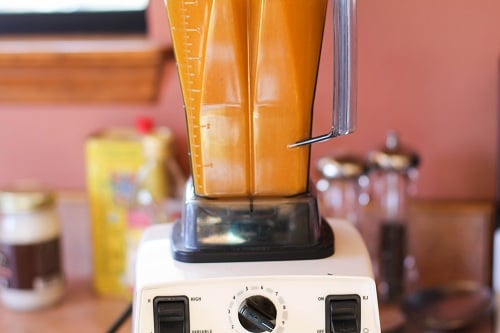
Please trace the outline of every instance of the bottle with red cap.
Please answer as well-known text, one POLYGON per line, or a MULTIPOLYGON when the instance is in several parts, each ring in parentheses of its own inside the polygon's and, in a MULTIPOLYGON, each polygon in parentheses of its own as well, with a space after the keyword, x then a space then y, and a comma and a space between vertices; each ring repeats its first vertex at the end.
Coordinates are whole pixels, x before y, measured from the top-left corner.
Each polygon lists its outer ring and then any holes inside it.
POLYGON ((136 128, 141 137, 140 137, 143 148, 145 162, 139 169, 136 176, 137 187, 136 196, 136 200, 142 205, 148 205, 160 202, 170 195, 169 190, 170 186, 166 168, 166 162, 170 155, 169 148, 171 140, 171 132, 166 128, 155 128, 152 118, 142 117, 137 119, 136 128))
POLYGON ((167 198, 172 195, 170 180, 167 170, 167 161, 170 157, 170 146, 172 139, 172 135, 169 129, 164 127, 155 127, 154 123, 151 118, 145 117, 141 117, 136 120, 136 129, 143 148, 144 156, 144 163, 138 170, 135 177, 135 187, 134 194, 127 208, 126 257, 126 279, 128 284, 133 286, 133 282, 136 250, 143 232, 149 225, 160 223, 168 222, 168 213, 165 208, 164 204, 167 198))

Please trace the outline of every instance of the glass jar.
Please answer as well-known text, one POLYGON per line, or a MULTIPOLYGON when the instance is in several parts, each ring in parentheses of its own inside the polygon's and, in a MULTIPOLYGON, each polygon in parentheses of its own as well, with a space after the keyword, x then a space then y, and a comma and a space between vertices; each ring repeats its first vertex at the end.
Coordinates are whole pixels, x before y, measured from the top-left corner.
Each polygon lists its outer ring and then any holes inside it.
POLYGON ((19 190, 0 190, 0 300, 6 307, 17 310, 33 310, 53 304, 62 298, 64 291, 64 285, 60 252, 60 227, 55 208, 55 198, 52 193, 45 191, 19 190))
POLYGON ((320 158, 317 163, 317 169, 320 175, 320 179, 316 183, 316 188, 318 192, 318 196, 321 215, 328 218, 335 218, 347 220, 357 227, 360 227, 360 207, 368 202, 367 192, 363 190, 368 186, 368 180, 366 176, 366 168, 364 163, 361 159, 348 155, 330 156, 320 158))
POLYGON ((410 193, 415 185, 419 160, 418 155, 400 145, 398 135, 394 130, 387 134, 385 145, 382 149, 370 153, 368 159, 370 170, 370 179, 375 207, 375 224, 378 228, 376 238, 378 242, 377 271, 379 297, 380 303, 396 303, 400 301, 409 286, 417 283, 418 275, 414 258, 409 252, 407 245, 410 193))
POLYGON ((368 171, 366 163, 362 159, 352 155, 339 155, 337 156, 329 156, 323 157, 318 160, 316 166, 321 178, 316 183, 318 202, 321 215, 326 218, 331 218, 344 220, 355 226, 361 235, 373 262, 374 248, 377 244, 373 239, 371 229, 371 225, 366 218, 365 209, 370 200, 368 191, 369 185, 368 171))

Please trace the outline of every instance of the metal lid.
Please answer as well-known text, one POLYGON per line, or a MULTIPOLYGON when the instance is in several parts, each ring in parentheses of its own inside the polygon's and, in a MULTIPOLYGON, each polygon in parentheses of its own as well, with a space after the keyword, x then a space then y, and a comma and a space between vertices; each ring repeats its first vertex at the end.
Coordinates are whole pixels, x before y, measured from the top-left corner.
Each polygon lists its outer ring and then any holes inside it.
POLYGON ((381 150, 371 152, 368 157, 368 163, 370 168, 392 171, 406 171, 410 169, 415 168, 419 165, 419 157, 416 153, 405 148, 400 145, 398 134, 396 131, 391 131, 387 133, 385 145, 381 150))
POLYGON ((7 214, 28 212, 53 206, 55 202, 55 197, 52 192, 39 190, 20 190, 16 189, 14 190, 0 190, 0 214, 7 214))
POLYGON ((316 166, 318 171, 323 178, 330 179, 343 179, 356 178, 362 175, 366 172, 366 167, 362 160, 353 156, 347 155, 334 157, 330 156, 323 157, 319 159, 316 166))

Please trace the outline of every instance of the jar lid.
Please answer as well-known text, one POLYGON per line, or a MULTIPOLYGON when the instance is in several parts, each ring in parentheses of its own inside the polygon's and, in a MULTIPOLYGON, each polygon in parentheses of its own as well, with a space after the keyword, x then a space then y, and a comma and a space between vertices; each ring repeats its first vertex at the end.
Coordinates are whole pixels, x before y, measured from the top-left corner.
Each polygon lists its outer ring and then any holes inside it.
POLYGON ((328 156, 320 158, 317 163, 317 169, 323 178, 330 179, 345 179, 356 178, 362 175, 366 172, 366 167, 362 160, 353 156, 347 155, 332 157, 334 156, 328 156))
POLYGON ((419 157, 416 153, 405 148, 400 145, 399 137, 397 131, 391 131, 387 133, 385 144, 380 150, 371 152, 368 157, 368 163, 371 168, 392 171, 402 171, 404 172, 410 169, 415 168, 419 165, 419 157))
POLYGON ((15 213, 28 212, 53 206, 55 202, 55 197, 52 192, 40 190, 22 190, 17 189, 13 190, 0 190, 0 214, 10 214, 15 213))

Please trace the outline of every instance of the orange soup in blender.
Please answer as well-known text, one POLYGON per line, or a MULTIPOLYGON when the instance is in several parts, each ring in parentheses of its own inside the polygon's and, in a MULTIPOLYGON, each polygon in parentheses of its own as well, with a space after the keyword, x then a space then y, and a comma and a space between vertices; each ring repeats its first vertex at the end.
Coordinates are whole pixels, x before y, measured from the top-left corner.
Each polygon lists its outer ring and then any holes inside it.
POLYGON ((194 188, 196 195, 207 197, 241 197, 290 196, 307 192, 310 149, 308 145, 289 149, 289 144, 308 138, 311 134, 313 102, 327 5, 327 0, 166 0, 167 7, 186 113, 194 188))

